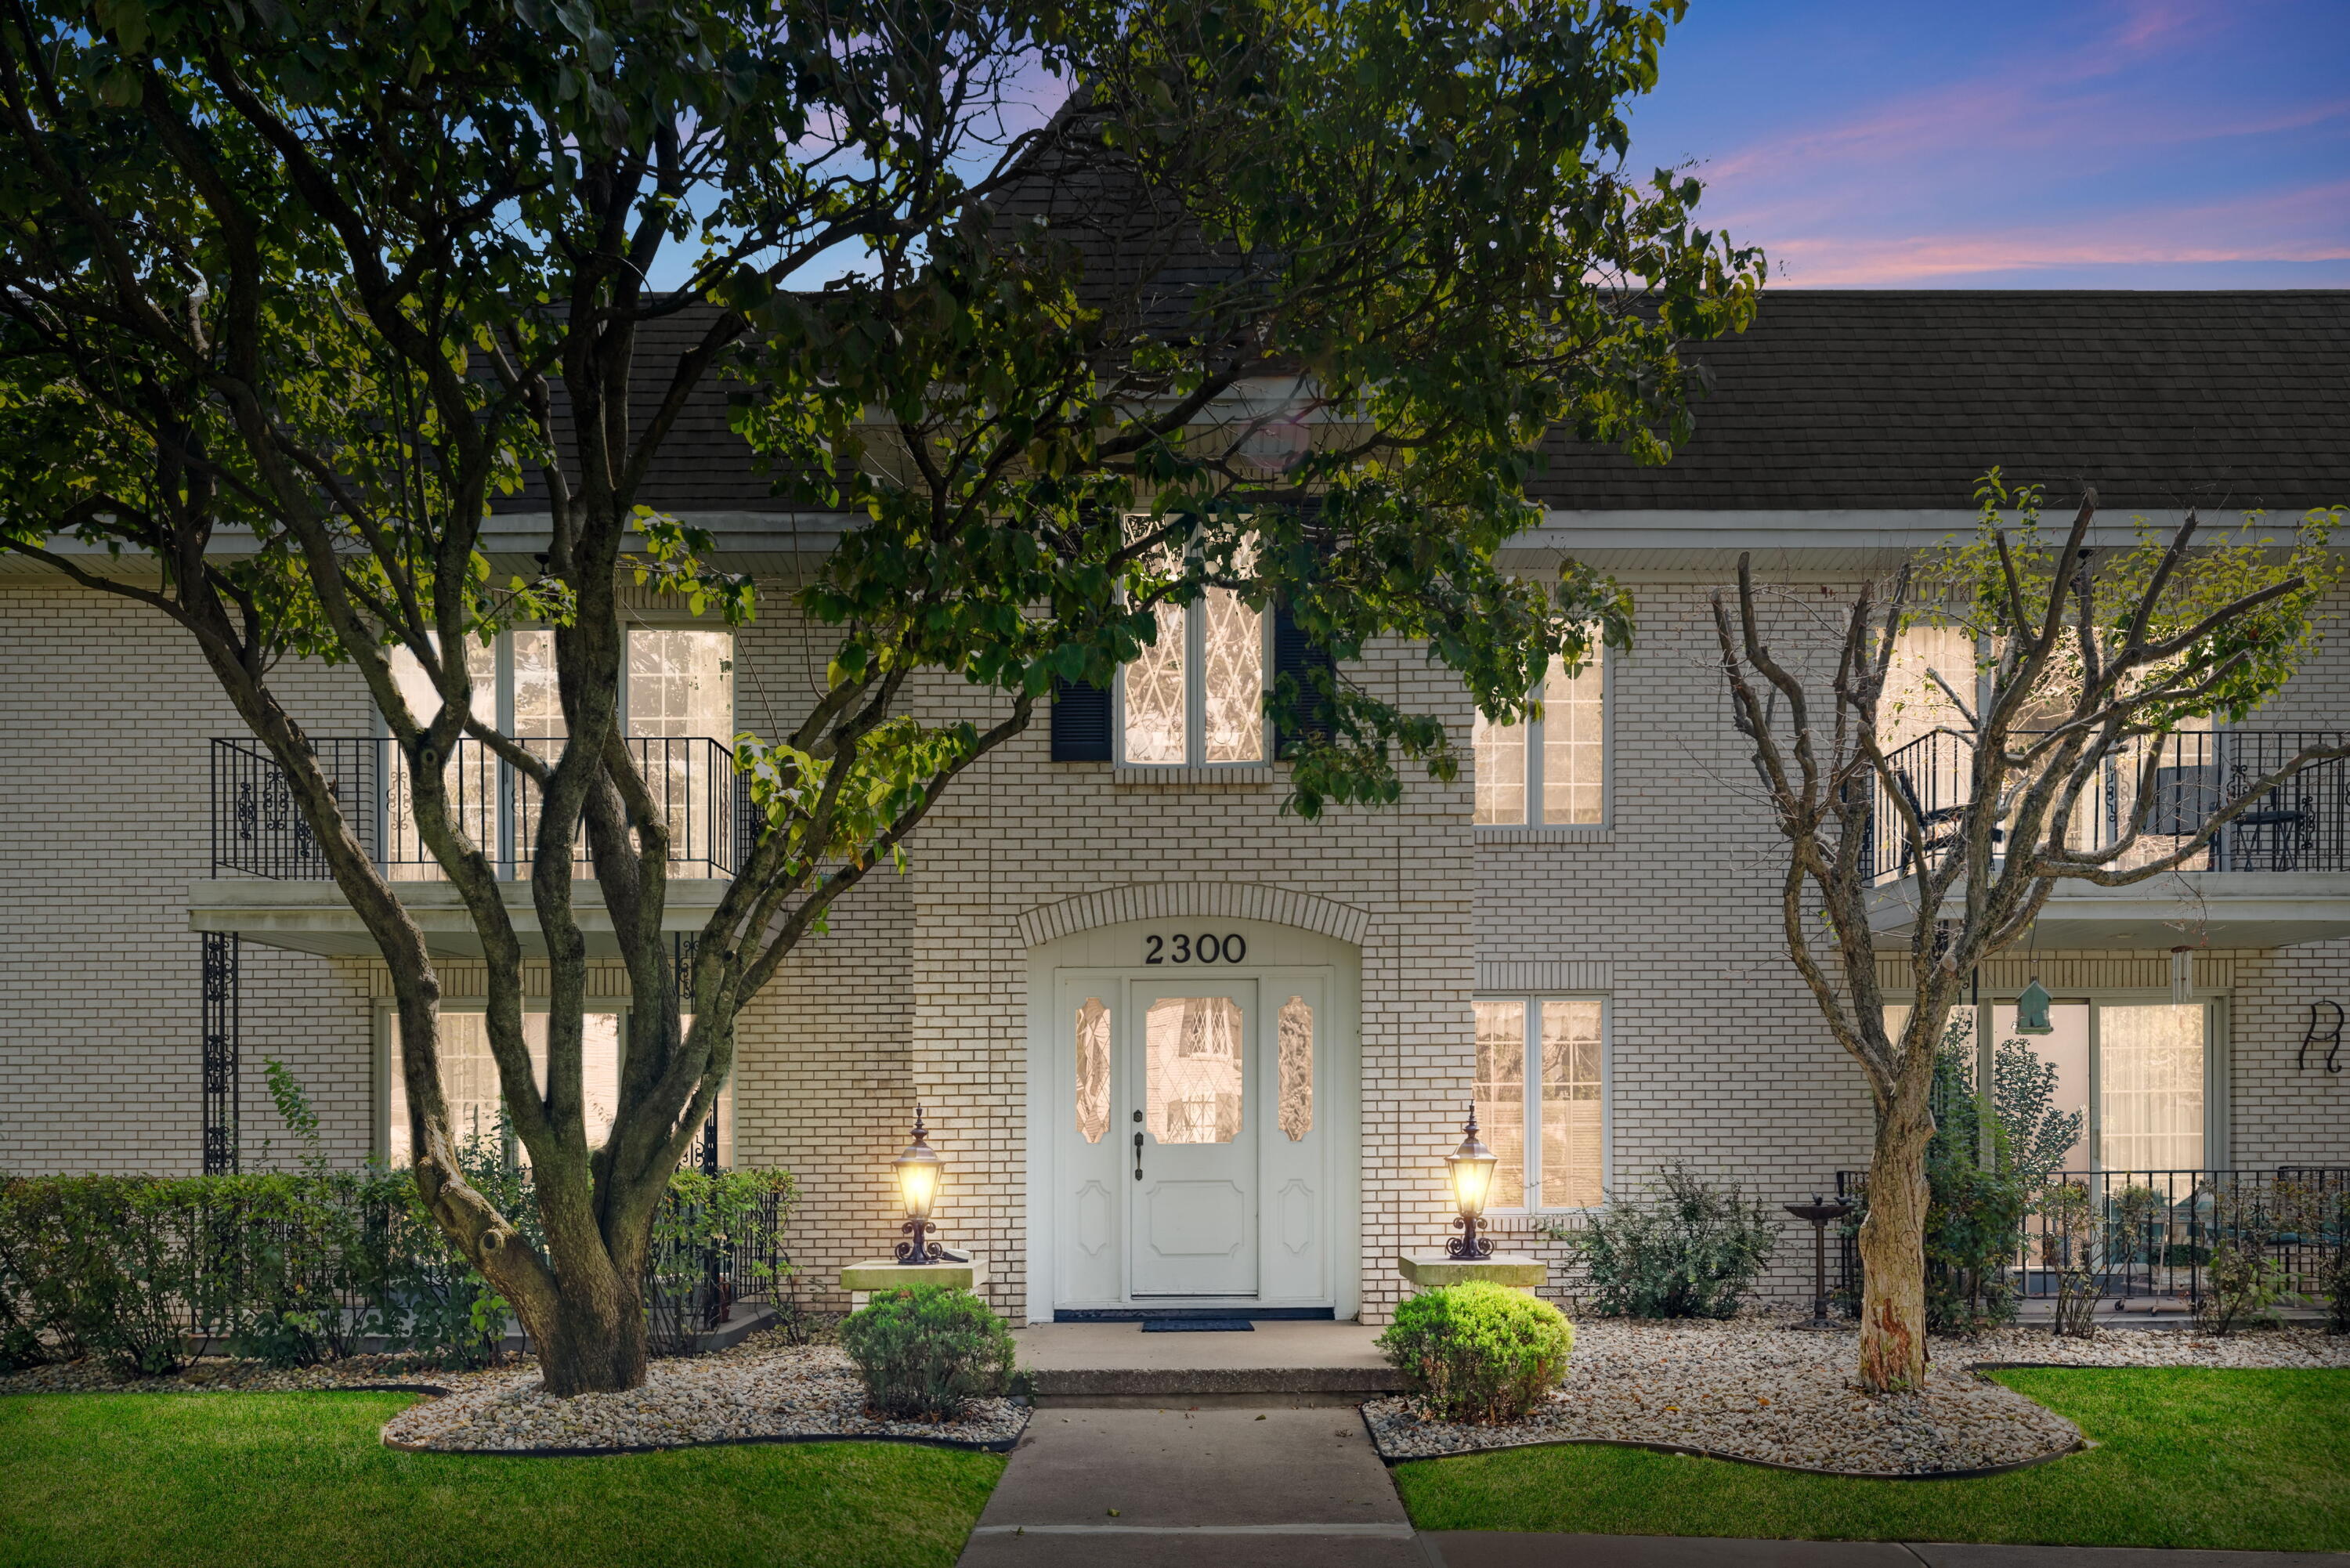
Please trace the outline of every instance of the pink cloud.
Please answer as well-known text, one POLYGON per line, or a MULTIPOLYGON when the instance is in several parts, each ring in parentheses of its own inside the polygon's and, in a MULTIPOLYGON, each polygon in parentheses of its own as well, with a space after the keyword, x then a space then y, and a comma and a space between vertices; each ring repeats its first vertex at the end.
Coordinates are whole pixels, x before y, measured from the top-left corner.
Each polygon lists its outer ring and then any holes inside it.
POLYGON ((1857 112, 1754 143, 1706 164, 1701 172, 1710 184, 1731 186, 1755 176, 1767 179, 1795 170, 1816 175, 1831 161, 1885 163, 1936 155, 1963 157, 1997 150, 2031 151, 2061 149, 2075 154, 2090 147, 2141 149, 2148 145, 2203 141, 2304 128, 2350 112, 2350 97, 2293 106, 2187 104, 2133 87, 2130 74, 2150 56, 2182 55, 2202 33, 2243 18, 2225 6, 2170 0, 2126 6, 2121 20, 2096 38, 2070 50, 2002 62, 1999 69, 1869 105, 1857 112))
POLYGON ((1922 234, 1887 238, 1801 234, 1782 236, 1767 247, 1774 262, 1786 267, 1774 286, 1812 287, 1896 286, 1931 284, 1969 275, 2095 265, 2262 262, 2305 263, 2350 260, 2350 234, 2343 234, 2339 216, 2350 204, 2350 182, 2340 182, 2216 203, 2144 208, 2071 224, 2041 224, 1970 233, 1922 234))

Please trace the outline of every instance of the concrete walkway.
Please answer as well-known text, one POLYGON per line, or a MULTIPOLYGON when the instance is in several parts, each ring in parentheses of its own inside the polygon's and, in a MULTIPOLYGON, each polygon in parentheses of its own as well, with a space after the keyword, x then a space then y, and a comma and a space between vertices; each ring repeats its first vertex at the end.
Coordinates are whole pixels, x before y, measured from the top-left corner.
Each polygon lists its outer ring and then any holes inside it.
MULTIPOLYGON (((1347 1407, 1204 1408, 1197 1411, 1047 1407, 1037 1411, 960 1560, 960 1568, 1106 1568, 1110 1565, 1240 1568, 1430 1568, 1357 1413, 1347 1407)), ((1163 1335, 1152 1339, 1201 1339, 1241 1336, 1163 1335)))
MULTIPOLYGON (((2350 1553, 2259 1552, 1461 1532, 1415 1532, 1355 1410, 1347 1407, 1274 1404, 1253 1407, 1143 1408, 1048 1405, 1037 1411, 960 1560, 959 1568, 2350 1568, 2350 1553)), ((1165 1335, 1180 1342, 1226 1336, 1165 1335)))
POLYGON ((1021 1365, 1031 1371, 1039 1400, 1086 1403, 1108 1397, 1190 1407, 1204 1399, 1255 1396, 1346 1395, 1349 1405, 1401 1385, 1375 1345, 1380 1328, 1352 1323, 1267 1320, 1255 1323, 1253 1332, 1145 1334, 1135 1322, 1035 1324, 1014 1332, 1021 1365))

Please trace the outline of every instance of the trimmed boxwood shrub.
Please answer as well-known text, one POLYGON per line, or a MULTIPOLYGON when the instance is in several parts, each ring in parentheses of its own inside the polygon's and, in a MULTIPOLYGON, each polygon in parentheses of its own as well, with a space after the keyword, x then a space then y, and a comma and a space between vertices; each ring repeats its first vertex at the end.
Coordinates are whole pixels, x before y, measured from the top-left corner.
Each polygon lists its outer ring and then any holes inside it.
POLYGON ((976 1295, 956 1287, 924 1284, 874 1292, 868 1305, 847 1317, 841 1328, 842 1345, 862 1377, 875 1412, 888 1417, 942 1420, 958 1418, 971 1399, 1005 1394, 1014 1367, 1015 1345, 1004 1323, 976 1295))
POLYGON ((1378 1344, 1391 1365, 1403 1373, 1430 1414, 1442 1419, 1497 1424, 1522 1418, 1565 1379, 1573 1343, 1573 1325, 1557 1308, 1517 1290, 1483 1281, 1436 1288, 1403 1302, 1378 1344))

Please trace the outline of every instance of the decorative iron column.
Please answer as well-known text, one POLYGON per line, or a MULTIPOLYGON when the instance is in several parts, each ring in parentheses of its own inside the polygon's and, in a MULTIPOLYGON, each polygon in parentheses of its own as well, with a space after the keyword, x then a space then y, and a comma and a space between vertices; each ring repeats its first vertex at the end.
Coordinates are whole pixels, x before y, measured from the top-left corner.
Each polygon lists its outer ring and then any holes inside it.
POLYGON ((205 932, 203 939, 202 976, 203 1005, 203 1168, 205 1175, 229 1174, 238 1169, 240 980, 241 939, 234 933, 205 932))
MULTIPOLYGON (((672 934, 674 986, 677 992, 681 1031, 690 993, 691 972, 698 949, 699 935, 695 933, 676 932, 672 934)), ((701 1168, 707 1174, 714 1175, 719 1168, 719 1116, 717 1102, 714 1096, 702 1131, 700 1154, 701 1168)))

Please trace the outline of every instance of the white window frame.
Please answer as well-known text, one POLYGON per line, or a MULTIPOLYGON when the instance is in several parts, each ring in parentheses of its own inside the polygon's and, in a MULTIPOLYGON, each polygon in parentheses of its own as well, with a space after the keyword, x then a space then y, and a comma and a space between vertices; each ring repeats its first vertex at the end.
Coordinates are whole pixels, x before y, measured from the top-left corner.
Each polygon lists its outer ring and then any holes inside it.
MULTIPOLYGON (((392 1059, 392 1044, 396 1034, 397 1004, 387 1001, 377 1004, 373 1029, 370 1159, 379 1164, 388 1164, 391 1138, 390 1112, 392 1080, 397 1068, 392 1059)), ((618 1056, 615 1077, 624 1077, 629 1045, 630 1004, 625 997, 589 998, 582 1012, 615 1015, 618 1020, 618 1056)), ((732 1074, 719 1091, 721 1168, 732 1168, 739 1160, 734 1123, 734 1085, 732 1074)), ((444 999, 441 1012, 476 1014, 486 1012, 487 1000, 480 998, 444 999)), ((525 999, 524 1012, 544 1014, 548 1011, 542 999, 525 999)), ((516 1158, 517 1147, 510 1138, 506 1157, 516 1158)), ((698 1135, 693 1148, 701 1147, 698 1135)))
MULTIPOLYGON (((2201 1005, 2205 1011, 2202 1169, 2230 1169, 2231 993, 2216 992, 2195 996, 2187 1005, 2201 1005)), ((2085 1004, 2088 1007, 2086 1117, 2082 1137, 2088 1167, 2093 1173, 2111 1169, 2104 1158, 2102 1011, 2108 1006, 2171 1005, 2170 992, 2155 990, 2069 989, 2052 994, 2051 1006, 2085 1004)), ((1980 1005, 1986 1009, 2015 1006, 2016 995, 1986 992, 1980 1005)), ((1883 996, 1886 1006, 1914 1006, 1914 992, 1887 992, 1883 996)), ((1952 1012, 1977 1004, 1960 1002, 1952 1012)))
MULTIPOLYGON (((1600 680, 1600 745, 1599 815, 1596 821, 1552 823, 1543 820, 1545 752, 1544 739, 1546 718, 1523 720, 1515 727, 1524 732, 1526 816, 1516 823, 1474 823, 1473 775, 1471 804, 1472 826, 1476 833, 1485 835, 1537 834, 1600 834, 1613 829, 1613 783, 1616 757, 1616 712, 1615 686, 1621 650, 1595 647, 1590 658, 1597 663, 1600 680)), ((1475 720, 1472 716, 1471 765, 1473 769, 1475 720)))
MULTIPOLYGON (((1540 1005, 1546 1002, 1596 1002, 1600 1009, 1600 1183, 1604 1193, 1613 1183, 1613 1005, 1610 994, 1587 992, 1474 992, 1471 1003, 1510 1002, 1523 1004, 1523 1041, 1524 1100, 1523 1111, 1522 1144, 1524 1153, 1522 1190, 1515 1204, 1496 1203, 1489 1194, 1487 1209, 1491 1213, 1516 1215, 1572 1215, 1594 1212, 1601 1204, 1545 1207, 1537 1201, 1541 1189, 1541 1052, 1540 1005)), ((1472 1006, 1472 1082, 1474 1073, 1472 1006)))
MULTIPOLYGON (((733 646, 728 654, 730 709, 724 734, 708 737, 731 749, 739 718, 740 704, 732 677, 740 672, 740 640, 733 628, 689 618, 630 617, 621 627, 623 640, 618 680, 620 723, 625 736, 629 714, 629 664, 626 639, 636 631, 697 631, 724 634, 733 646)), ((515 633, 550 630, 550 627, 538 623, 511 625, 494 634, 492 643, 494 722, 501 732, 511 735, 515 726, 515 672, 513 641, 515 633)), ((380 712, 376 716, 378 733, 388 737, 390 732, 380 712)))
POLYGON ((1126 676, 1131 665, 1121 665, 1113 686, 1112 716, 1115 765, 1119 768, 1170 774, 1190 770, 1225 772, 1268 769, 1271 765, 1274 739, 1270 721, 1263 710, 1263 697, 1274 677, 1274 615, 1269 605, 1260 611, 1260 683, 1256 708, 1259 740, 1257 759, 1217 763, 1205 760, 1206 660, 1205 652, 1206 599, 1204 596, 1184 607, 1184 664, 1185 759, 1179 763, 1132 762, 1127 755, 1126 676))

